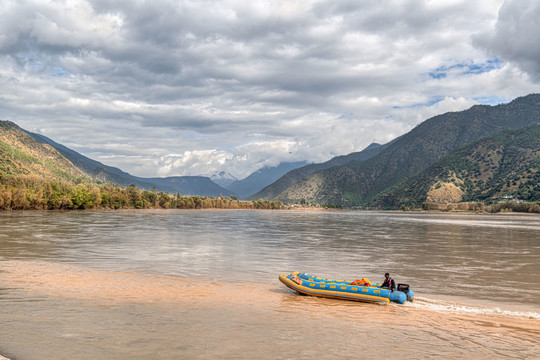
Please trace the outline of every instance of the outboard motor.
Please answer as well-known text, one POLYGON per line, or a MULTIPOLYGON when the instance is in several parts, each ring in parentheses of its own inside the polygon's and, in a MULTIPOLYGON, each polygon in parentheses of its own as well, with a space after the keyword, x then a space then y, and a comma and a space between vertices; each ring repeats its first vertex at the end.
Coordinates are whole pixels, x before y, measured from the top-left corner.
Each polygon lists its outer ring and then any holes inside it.
POLYGON ((402 292, 406 294, 407 300, 412 302, 414 299, 414 292, 411 290, 410 289, 408 284, 398 284, 397 286, 397 290, 402 292))
POLYGON ((400 291, 404 292, 406 295, 409 291, 409 285, 407 284, 398 284, 397 286, 397 290, 400 291))

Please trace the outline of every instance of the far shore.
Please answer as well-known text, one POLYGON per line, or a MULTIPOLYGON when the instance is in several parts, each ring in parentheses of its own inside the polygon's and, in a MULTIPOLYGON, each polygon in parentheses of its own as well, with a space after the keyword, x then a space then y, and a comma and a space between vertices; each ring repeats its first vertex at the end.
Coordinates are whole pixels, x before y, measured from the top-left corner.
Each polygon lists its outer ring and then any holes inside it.
POLYGON ((525 215, 536 216, 540 215, 539 213, 532 212, 502 211, 497 212, 456 210, 450 210, 446 211, 438 210, 403 210, 399 209, 389 210, 365 209, 339 209, 335 208, 290 206, 292 207, 283 207, 278 209, 236 208, 191 208, 187 209, 177 208, 163 208, 159 207, 145 208, 121 208, 117 209, 105 208, 73 209, 0 209, 0 214, 12 212, 50 212, 54 213, 61 212, 75 212, 79 211, 98 212, 104 211, 108 212, 127 211, 140 211, 163 210, 176 210, 199 211, 230 211, 234 210, 253 211, 285 211, 289 210, 296 211, 337 212, 342 211, 365 212, 414 214, 427 214, 470 215, 525 215))

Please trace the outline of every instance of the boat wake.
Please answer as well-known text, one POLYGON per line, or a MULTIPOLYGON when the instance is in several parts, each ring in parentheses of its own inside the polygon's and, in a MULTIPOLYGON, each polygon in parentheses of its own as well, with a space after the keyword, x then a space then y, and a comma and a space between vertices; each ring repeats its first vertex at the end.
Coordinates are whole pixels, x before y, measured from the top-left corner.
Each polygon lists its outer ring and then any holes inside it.
POLYGON ((469 315, 490 317, 519 319, 526 320, 540 320, 540 313, 532 311, 515 311, 503 309, 496 307, 486 307, 466 305, 455 302, 442 300, 432 299, 421 297, 416 297, 414 303, 406 302, 403 306, 420 310, 425 310, 446 313, 451 313, 461 315, 469 315))

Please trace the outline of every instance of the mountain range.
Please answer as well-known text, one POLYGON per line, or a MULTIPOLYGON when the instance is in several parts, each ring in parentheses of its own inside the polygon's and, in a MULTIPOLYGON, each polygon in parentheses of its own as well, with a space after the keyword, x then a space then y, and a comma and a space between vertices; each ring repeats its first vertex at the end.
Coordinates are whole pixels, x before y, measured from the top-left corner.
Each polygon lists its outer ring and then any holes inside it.
POLYGON ((281 163, 274 167, 266 166, 256 171, 247 177, 241 180, 237 180, 229 184, 226 188, 234 192, 240 199, 244 199, 258 192, 263 188, 273 183, 295 169, 306 166, 307 162, 303 161, 301 162, 291 162, 281 163))
POLYGON ((100 162, 91 159, 75 151, 57 143, 45 136, 24 130, 30 136, 38 143, 50 145, 77 167, 95 179, 104 182, 109 182, 123 186, 135 185, 137 187, 144 190, 155 190, 171 193, 178 193, 186 195, 219 196, 227 196, 234 195, 232 192, 212 182, 208 177, 196 176, 184 176, 160 178, 146 178, 134 176, 115 167, 108 166, 100 162))
POLYGON ((387 144, 354 154, 359 158, 352 159, 345 157, 346 162, 333 166, 325 165, 323 169, 312 171, 313 166, 297 169, 250 198, 276 199, 286 202, 298 202, 304 200, 310 202, 338 204, 345 207, 360 208, 381 206, 377 199, 403 181, 416 174, 423 171, 455 150, 474 141, 506 130, 523 128, 540 124, 540 94, 532 94, 516 99, 509 103, 495 106, 483 105, 476 105, 465 111, 445 113, 426 120, 409 132, 387 144))
POLYGON ((338 156, 333 158, 326 162, 318 164, 310 164, 293 170, 289 172, 270 185, 266 187, 259 192, 249 197, 248 199, 275 199, 279 197, 281 193, 301 180, 309 175, 329 168, 339 166, 354 161, 364 161, 378 154, 393 142, 383 145, 373 143, 360 152, 355 152, 348 155, 338 156))
POLYGON ((105 183, 111 183, 123 186, 134 185, 143 190, 154 190, 174 194, 210 196, 214 197, 235 195, 243 198, 262 189, 292 169, 305 165, 307 162, 289 163, 282 163, 275 167, 264 167, 244 179, 239 180, 224 172, 215 175, 215 179, 225 186, 221 186, 207 177, 201 176, 183 176, 146 178, 134 176, 115 167, 109 166, 85 156, 43 135, 24 130, 10 121, 0 121, 0 149, 5 156, 0 157, 0 170, 12 174, 20 174, 35 175, 52 179, 59 179, 71 181, 78 177, 105 183), (20 155, 17 161, 13 161, 15 152, 20 155), (56 170, 50 172, 50 168, 53 163, 56 170), (45 166, 45 162, 38 159, 45 159, 49 166, 45 166), (60 169, 64 169, 64 174, 60 176, 60 169), (23 160, 23 158, 33 160, 29 162, 23 160), (50 159, 59 160, 54 162, 50 159))
POLYGON ((495 200, 507 198, 518 199, 526 201, 540 201, 540 125, 513 130, 507 130, 473 142, 452 152, 426 169, 407 179, 391 189, 375 198, 370 204, 373 208, 394 209, 402 205, 421 204, 425 202, 439 204, 448 204, 460 202, 491 202, 495 200))
POLYGON ((407 133, 386 144, 372 144, 362 151, 335 157, 321 164, 284 163, 274 167, 264 167, 242 180, 236 179, 226 172, 213 176, 223 187, 204 176, 183 176, 163 178, 147 178, 137 177, 84 156, 42 135, 26 131, 9 121, 0 121, 0 181, 3 174, 14 176, 30 175, 50 179, 59 179, 76 183, 84 180, 125 186, 134 185, 144 190, 154 190, 185 195, 226 196, 234 195, 251 200, 261 199, 288 202, 310 202, 337 205, 349 208, 396 208, 404 204, 420 206, 424 202, 446 203, 461 201, 487 201, 503 196, 513 196, 532 201, 540 200, 539 156, 540 94, 531 94, 500 105, 477 105, 465 111, 445 113, 426 120, 407 133))

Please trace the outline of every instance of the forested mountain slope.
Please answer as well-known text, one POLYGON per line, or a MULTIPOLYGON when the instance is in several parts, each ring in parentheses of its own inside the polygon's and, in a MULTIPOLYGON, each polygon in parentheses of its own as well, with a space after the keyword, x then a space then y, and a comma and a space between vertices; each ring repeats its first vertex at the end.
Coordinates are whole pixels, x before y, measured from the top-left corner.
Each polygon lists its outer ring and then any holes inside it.
POLYGON ((513 100, 509 103, 495 106, 477 105, 465 111, 448 113, 428 119, 406 134, 397 139, 375 156, 362 162, 353 162, 312 173, 273 198, 284 201, 298 201, 302 199, 315 202, 337 204, 347 207, 362 207, 367 205, 377 196, 410 176, 422 171, 454 150, 471 142, 508 129, 516 129, 540 124, 540 94, 533 94, 513 100))
POLYGON ((440 204, 446 204, 463 201, 470 202, 492 202, 504 197, 528 201, 540 201, 540 125, 516 130, 508 130, 474 142, 453 152, 418 174, 406 180, 387 192, 375 198, 369 205, 373 207, 389 209, 397 208, 402 205, 418 207, 425 202, 440 204))

